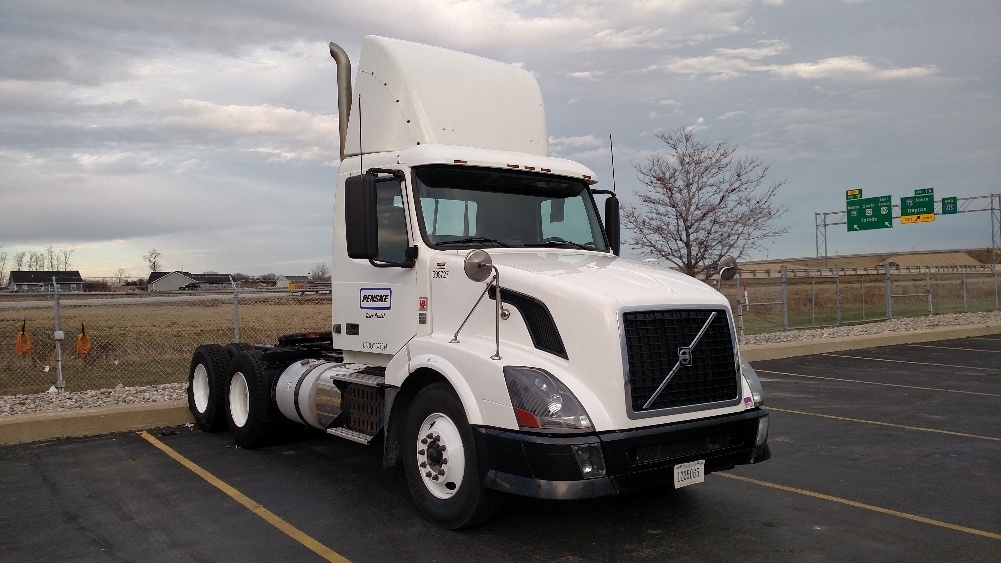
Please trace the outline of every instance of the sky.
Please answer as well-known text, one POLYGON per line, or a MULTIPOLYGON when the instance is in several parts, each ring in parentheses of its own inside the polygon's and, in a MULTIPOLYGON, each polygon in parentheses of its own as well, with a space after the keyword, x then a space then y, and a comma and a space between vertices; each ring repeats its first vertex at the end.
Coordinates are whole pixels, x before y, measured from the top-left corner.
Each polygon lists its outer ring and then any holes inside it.
MULTIPOLYGON (((340 43, 356 66, 364 35, 381 35, 460 50, 521 66, 535 74, 543 93, 552 155, 579 161, 595 170, 604 189, 613 186, 609 136, 614 140, 614 184, 625 206, 636 201, 636 165, 664 148, 654 133, 693 126, 701 140, 733 142, 741 155, 756 155, 768 162, 773 180, 787 180, 776 201, 789 209, 776 223, 790 231, 745 260, 815 256, 816 213, 844 210, 846 189, 861 188, 864 197, 892 195, 894 203, 917 189, 934 187, 936 196, 972 197, 1001 192, 1001 10, 996 1, 764 0, 343 0, 276 2, 30 0, 0 3, 0 253, 70 249, 72 267, 87 277, 112 276, 120 267, 136 278, 149 274, 141 256, 156 247, 165 269, 198 272, 305 274, 318 262, 330 263, 333 190, 339 165, 335 74, 327 43, 340 43)), ((828 254, 990 247, 990 212, 937 217, 935 222, 850 234, 844 225, 828 227, 828 254)))

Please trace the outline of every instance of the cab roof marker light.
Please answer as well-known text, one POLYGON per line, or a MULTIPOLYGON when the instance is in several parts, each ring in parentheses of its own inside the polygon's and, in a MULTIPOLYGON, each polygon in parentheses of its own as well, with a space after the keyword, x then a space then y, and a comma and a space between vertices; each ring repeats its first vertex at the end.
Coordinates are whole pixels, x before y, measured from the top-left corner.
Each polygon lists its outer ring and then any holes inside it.
POLYGON ((515 164, 508 164, 507 167, 510 168, 515 169, 519 168, 519 165, 515 164))
POLYGON ((588 175, 582 175, 584 179, 591 180, 592 178, 592 176, 588 175))
POLYGON ((467 161, 465 160, 461 160, 455 159, 453 162, 453 164, 467 164, 467 161))
POLYGON ((537 168, 533 166, 526 166, 524 167, 526 170, 533 171, 537 168))
POLYGON ((553 171, 552 170, 548 168, 540 168, 541 172, 549 173, 553 171))

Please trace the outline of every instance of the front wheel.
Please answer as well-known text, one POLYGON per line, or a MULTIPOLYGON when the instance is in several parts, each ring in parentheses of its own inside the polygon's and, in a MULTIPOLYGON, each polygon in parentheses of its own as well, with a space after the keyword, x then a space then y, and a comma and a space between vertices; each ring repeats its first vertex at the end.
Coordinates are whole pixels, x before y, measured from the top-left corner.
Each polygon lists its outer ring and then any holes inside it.
POLYGON ((405 449, 404 464, 408 485, 418 509, 424 517, 447 529, 467 528, 483 522, 492 516, 499 506, 499 493, 482 487, 472 430, 460 402, 450 387, 444 383, 435 383, 419 392, 407 412, 404 433, 405 449))

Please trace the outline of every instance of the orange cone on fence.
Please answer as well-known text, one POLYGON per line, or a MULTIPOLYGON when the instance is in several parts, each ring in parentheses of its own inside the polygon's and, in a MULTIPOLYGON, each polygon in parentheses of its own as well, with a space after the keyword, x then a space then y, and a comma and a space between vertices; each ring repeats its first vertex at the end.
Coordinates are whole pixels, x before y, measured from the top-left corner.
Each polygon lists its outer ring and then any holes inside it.
POLYGON ((78 336, 76 344, 76 356, 84 356, 88 354, 91 348, 91 338, 86 334, 83 322, 81 325, 81 334, 78 336))
POLYGON ((16 349, 19 355, 23 356, 29 352, 32 348, 32 343, 29 335, 26 331, 26 321, 22 321, 22 331, 16 336, 16 349))

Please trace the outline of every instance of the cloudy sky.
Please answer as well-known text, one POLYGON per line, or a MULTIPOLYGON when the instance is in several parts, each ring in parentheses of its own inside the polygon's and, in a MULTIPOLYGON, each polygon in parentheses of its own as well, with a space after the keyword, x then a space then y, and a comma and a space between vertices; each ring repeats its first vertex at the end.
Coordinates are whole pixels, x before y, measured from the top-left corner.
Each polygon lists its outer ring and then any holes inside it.
MULTIPOLYGON (((1001 10, 995 0, 926 1, 832 0, 400 0, 256 2, 31 0, 0 3, 0 252, 39 251, 50 245, 73 250, 72 265, 86 276, 110 275, 120 267, 137 277, 149 273, 140 257, 151 248, 159 249, 166 269, 304 275, 315 262, 329 262, 332 194, 338 163, 335 68, 326 43, 339 42, 356 64, 364 34, 380 35, 448 47, 523 66, 537 76, 546 102, 552 154, 588 164, 610 188, 609 135, 614 137, 617 188, 627 204, 638 183, 633 165, 663 147, 654 132, 696 126, 703 141, 727 140, 771 163, 772 178, 789 180, 778 198, 790 209, 780 221, 790 233, 750 259, 815 255, 815 212, 843 210, 845 189, 861 187, 864 196, 912 194, 914 189, 934 187, 936 196, 968 197, 1001 192, 1001 10)), ((990 213, 973 213, 880 231, 848 234, 844 225, 828 230, 829 254, 990 246, 990 213)))

